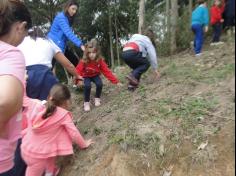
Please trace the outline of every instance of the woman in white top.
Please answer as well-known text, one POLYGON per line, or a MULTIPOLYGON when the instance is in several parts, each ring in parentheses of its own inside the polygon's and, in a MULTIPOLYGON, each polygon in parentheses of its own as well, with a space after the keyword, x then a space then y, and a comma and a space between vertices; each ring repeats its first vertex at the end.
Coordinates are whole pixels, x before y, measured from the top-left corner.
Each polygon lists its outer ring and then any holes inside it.
POLYGON ((51 70, 52 66, 52 61, 53 57, 70 73, 77 79, 82 79, 77 73, 73 65, 64 55, 58 46, 56 45, 50 40, 45 37, 42 31, 39 27, 34 27, 29 32, 29 36, 25 37, 24 41, 18 47, 23 53, 25 57, 26 63, 26 68, 28 77, 27 81, 26 92, 28 97, 42 100, 46 100, 50 90, 52 86, 58 83, 58 79, 54 76, 51 70))

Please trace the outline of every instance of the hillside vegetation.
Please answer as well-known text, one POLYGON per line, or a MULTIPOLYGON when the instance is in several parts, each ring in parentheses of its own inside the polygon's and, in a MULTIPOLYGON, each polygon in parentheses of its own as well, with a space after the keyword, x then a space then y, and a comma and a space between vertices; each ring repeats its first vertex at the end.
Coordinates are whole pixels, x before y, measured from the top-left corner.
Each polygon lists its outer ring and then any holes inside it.
POLYGON ((153 82, 150 74, 145 74, 138 90, 132 93, 127 91, 125 76, 130 70, 126 67, 121 67, 116 69, 116 73, 124 84, 123 88, 117 88, 104 80, 105 84, 102 97, 102 106, 98 108, 93 107, 91 112, 87 113, 83 113, 83 95, 81 90, 73 90, 74 100, 74 108, 73 112, 76 124, 82 133, 88 138, 92 137, 96 142, 92 147, 86 150, 82 151, 75 147, 75 155, 60 162, 62 171, 61 176, 175 176, 233 176, 235 172, 235 99, 235 43, 231 41, 219 46, 208 47, 204 53, 199 59, 195 57, 187 51, 178 54, 173 56, 159 59, 160 66, 159 66, 162 77, 158 82, 153 82))

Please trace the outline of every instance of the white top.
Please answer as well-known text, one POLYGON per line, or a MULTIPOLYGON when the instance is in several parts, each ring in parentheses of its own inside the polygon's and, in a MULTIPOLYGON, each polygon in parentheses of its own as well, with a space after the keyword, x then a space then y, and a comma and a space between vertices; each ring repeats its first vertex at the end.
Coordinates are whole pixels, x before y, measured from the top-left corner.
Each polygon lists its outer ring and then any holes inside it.
POLYGON ((52 60, 55 55, 59 52, 61 52, 60 48, 56 45, 52 41, 48 39, 38 38, 35 40, 28 36, 26 37, 25 37, 23 41, 18 47, 21 50, 25 57, 26 66, 37 65, 39 65, 37 64, 48 66, 50 69, 52 66, 52 60))
POLYGON ((158 65, 157 60, 157 55, 156 50, 151 41, 148 37, 140 34, 134 34, 130 39, 128 42, 135 42, 139 47, 139 51, 142 52, 142 56, 145 57, 147 57, 148 56, 150 63, 153 69, 157 69, 158 65))

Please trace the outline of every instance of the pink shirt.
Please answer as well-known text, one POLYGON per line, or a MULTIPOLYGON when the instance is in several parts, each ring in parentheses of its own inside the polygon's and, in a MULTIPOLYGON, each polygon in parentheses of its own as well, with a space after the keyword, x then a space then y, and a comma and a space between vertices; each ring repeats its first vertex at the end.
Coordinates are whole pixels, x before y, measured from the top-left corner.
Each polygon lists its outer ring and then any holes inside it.
MULTIPOLYGON (((20 137, 21 127, 21 112, 19 112, 9 120, 9 121, 6 128, 7 132, 7 136, 4 138, 0 138, 0 173, 6 172, 12 168, 14 164, 13 162, 15 149, 16 149, 16 145, 17 141, 20 137)), ((0 76, 3 75, 9 75, 13 76, 19 80, 21 82, 23 87, 24 85, 25 63, 24 57, 22 53, 15 47, 4 42, 0 41, 0 76)), ((1 87, 1 82, 0 85, 1 87)))
POLYGON ((73 141, 78 144, 81 148, 85 148, 86 146, 84 139, 72 121, 72 117, 70 112, 57 106, 55 113, 46 119, 43 119, 42 116, 46 109, 42 103, 32 99, 27 99, 28 102, 24 101, 24 104, 26 108, 27 128, 22 131, 23 135, 21 149, 25 157, 38 158, 42 159, 62 155, 68 155, 73 153, 73 149, 72 142, 73 141))

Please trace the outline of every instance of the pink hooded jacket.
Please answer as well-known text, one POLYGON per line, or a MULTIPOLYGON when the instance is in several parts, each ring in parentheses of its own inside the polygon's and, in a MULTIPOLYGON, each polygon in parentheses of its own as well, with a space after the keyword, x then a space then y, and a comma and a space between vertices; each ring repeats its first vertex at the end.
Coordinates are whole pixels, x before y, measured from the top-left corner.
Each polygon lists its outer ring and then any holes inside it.
POLYGON ((60 155, 66 155, 73 154, 73 150, 72 141, 78 144, 80 148, 86 148, 85 140, 84 139, 74 124, 72 120, 72 116, 70 112, 57 106, 55 113, 51 116, 46 119, 42 119, 42 115, 43 115, 46 109, 44 105, 40 102, 35 100, 29 99, 26 108, 27 128, 22 131, 23 135, 21 149, 24 155, 28 156, 32 158, 38 158, 42 159, 46 158, 53 157, 60 155))

